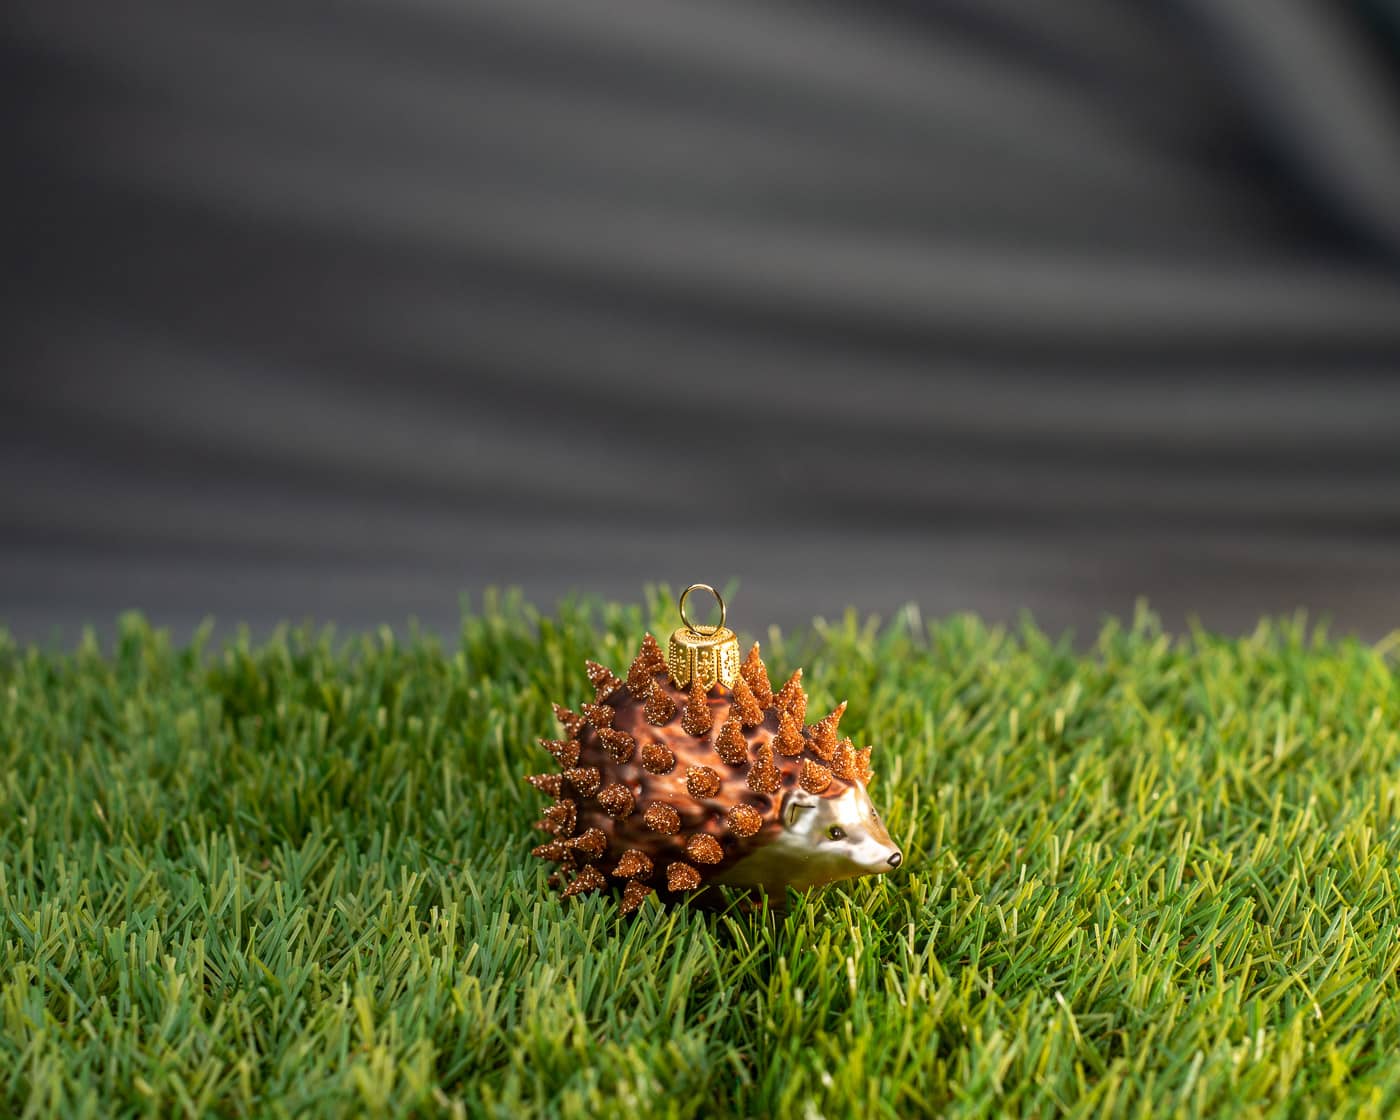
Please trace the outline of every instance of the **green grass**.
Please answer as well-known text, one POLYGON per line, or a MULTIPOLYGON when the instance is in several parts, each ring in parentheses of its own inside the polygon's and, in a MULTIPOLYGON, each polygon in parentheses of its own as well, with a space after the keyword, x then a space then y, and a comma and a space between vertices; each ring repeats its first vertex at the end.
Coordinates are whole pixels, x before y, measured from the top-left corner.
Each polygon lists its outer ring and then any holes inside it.
POLYGON ((105 653, 90 639, 67 655, 0 645, 0 1115, 849 1116, 1394 1115, 1400 1107, 1400 691, 1392 653, 1288 623, 1263 625, 1246 639, 1164 636, 1146 613, 1081 651, 1029 629, 993 630, 976 621, 818 624, 800 644, 761 632, 776 680, 805 663, 814 712, 849 698, 843 730, 876 745, 874 797, 907 855, 902 871, 795 899, 787 915, 649 906, 629 921, 598 895, 562 905, 544 889, 545 866, 528 857, 538 795, 519 779, 544 765, 534 739, 554 732, 549 703, 584 699, 586 656, 623 670, 644 627, 668 633, 672 606, 658 593, 645 609, 568 605, 546 617, 508 596, 465 618, 454 643, 282 632, 266 643, 180 648, 133 617, 105 653))

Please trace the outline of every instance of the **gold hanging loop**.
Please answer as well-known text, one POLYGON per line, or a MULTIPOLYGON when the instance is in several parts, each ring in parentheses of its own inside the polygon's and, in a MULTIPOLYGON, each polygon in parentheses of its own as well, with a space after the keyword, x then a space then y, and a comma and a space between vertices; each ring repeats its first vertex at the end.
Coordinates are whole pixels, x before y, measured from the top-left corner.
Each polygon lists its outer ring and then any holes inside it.
POLYGON ((708 584, 698 583, 688 586, 679 598, 679 612, 682 622, 691 633, 701 637, 710 637, 724 629, 727 614, 726 605, 722 596, 717 590, 708 584), (697 590, 706 591, 713 595, 719 607, 720 617, 718 625, 702 629, 691 621, 686 612, 686 604, 690 595, 697 590))

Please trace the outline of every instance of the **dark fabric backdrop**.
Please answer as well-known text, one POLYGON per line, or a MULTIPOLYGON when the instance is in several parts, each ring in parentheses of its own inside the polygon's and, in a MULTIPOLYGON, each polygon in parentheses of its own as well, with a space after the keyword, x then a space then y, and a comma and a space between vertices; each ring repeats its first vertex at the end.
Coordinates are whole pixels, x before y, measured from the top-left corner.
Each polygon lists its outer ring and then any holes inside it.
POLYGON ((136 607, 184 631, 209 612, 226 622, 310 617, 351 628, 415 617, 450 630, 461 593, 517 583, 545 604, 571 588, 635 599, 645 580, 741 582, 735 617, 747 627, 914 601, 929 615, 964 608, 1089 631, 1145 594, 1176 624, 1191 612, 1225 630, 1304 606, 1372 637, 1400 625, 1400 18, 1384 0, 964 0, 781 4, 742 0, 240 0, 20 0, 7 6, 0 63, 13 113, 0 443, 0 621, 38 639, 136 607))

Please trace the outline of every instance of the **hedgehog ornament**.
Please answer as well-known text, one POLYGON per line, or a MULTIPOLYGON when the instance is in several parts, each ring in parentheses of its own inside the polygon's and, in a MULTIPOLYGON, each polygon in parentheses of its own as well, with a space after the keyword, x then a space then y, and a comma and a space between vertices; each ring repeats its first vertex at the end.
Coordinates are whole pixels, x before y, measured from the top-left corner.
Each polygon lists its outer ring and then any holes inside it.
POLYGON ((621 912, 632 913, 651 893, 677 900, 714 883, 763 891, 781 906, 786 887, 805 889, 848 878, 891 871, 903 861, 868 797, 870 747, 859 749, 836 733, 845 703, 809 726, 800 669, 774 694, 756 643, 741 665, 737 637, 725 625, 725 602, 713 588, 699 583, 683 592, 679 604, 682 626, 672 634, 666 656, 648 633, 624 681, 595 661, 586 664, 596 698, 579 713, 554 706, 565 736, 541 742, 558 763, 559 772, 529 776, 528 782, 554 799, 536 825, 551 837, 532 852, 557 866, 549 881, 566 897, 621 885, 621 912), (697 589, 713 593, 721 611, 718 626, 696 626, 686 614, 687 599, 697 589))

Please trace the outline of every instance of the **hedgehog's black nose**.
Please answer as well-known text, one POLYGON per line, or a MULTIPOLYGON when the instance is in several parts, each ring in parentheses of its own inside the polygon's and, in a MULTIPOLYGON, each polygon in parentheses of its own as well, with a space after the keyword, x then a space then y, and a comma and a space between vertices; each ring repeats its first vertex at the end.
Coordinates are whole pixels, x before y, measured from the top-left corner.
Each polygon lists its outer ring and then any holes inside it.
POLYGON ((891 868, 897 868, 902 863, 902 854, 897 851, 890 856, 887 862, 891 868))

